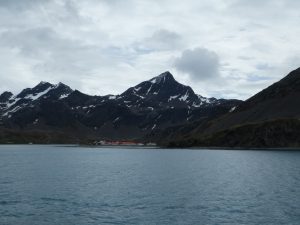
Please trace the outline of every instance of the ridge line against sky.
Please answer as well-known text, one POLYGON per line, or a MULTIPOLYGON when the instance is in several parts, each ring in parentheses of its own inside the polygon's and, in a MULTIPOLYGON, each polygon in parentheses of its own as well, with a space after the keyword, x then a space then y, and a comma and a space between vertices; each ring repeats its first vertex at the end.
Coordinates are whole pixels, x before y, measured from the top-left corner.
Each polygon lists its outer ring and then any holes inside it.
POLYGON ((300 1, 288 0, 226 0, 188 0, 184 1, 174 0, 89 0, 85 1, 73 0, 0 0, 0 81, 0 91, 8 91, 18 92, 25 87, 32 87, 42 80, 54 83, 62 82, 85 93, 101 95, 122 93, 129 87, 151 78, 165 71, 170 71, 178 81, 193 88, 196 93, 209 97, 245 99, 278 80, 300 66, 300 18, 300 1))

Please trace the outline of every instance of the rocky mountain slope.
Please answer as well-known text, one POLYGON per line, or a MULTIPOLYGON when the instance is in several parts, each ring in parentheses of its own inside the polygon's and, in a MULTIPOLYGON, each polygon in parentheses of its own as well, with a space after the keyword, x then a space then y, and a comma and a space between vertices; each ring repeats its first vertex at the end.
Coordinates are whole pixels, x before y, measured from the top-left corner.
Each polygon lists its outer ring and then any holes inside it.
POLYGON ((94 139, 138 139, 152 132, 176 125, 180 125, 195 121, 203 121, 208 119, 215 118, 226 113, 231 109, 238 106, 242 101, 236 100, 231 100, 208 98, 195 94, 191 87, 178 83, 174 78, 171 73, 166 72, 162 74, 128 89, 123 93, 119 95, 95 96, 91 96, 72 89, 66 85, 61 83, 55 85, 47 82, 42 82, 32 88, 27 88, 15 95, 7 91, 0 95, 0 141, 5 143, 10 142, 26 142, 55 143, 79 142, 83 140, 94 139))
POLYGON ((181 126, 164 133, 162 136, 169 140, 169 145, 176 146, 211 146, 244 147, 291 147, 300 146, 300 141, 297 135, 299 132, 300 106, 300 68, 293 71, 281 80, 275 83, 247 100, 226 114, 213 120, 195 123, 193 125, 181 126), (176 139, 179 141, 174 141, 176 139))

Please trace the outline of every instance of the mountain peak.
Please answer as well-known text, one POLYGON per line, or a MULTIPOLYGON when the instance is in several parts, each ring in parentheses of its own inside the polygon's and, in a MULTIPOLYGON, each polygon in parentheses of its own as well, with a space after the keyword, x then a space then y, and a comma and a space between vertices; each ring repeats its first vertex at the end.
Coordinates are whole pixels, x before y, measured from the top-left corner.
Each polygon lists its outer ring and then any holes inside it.
POLYGON ((61 82, 57 83, 58 84, 53 84, 49 82, 45 81, 42 81, 38 83, 34 88, 41 87, 51 87, 49 86, 56 87, 69 87, 69 86, 61 82))
POLYGON ((0 103, 7 102, 13 95, 13 93, 7 91, 3 92, 0 96, 0 103))
POLYGON ((61 82, 59 82, 59 83, 55 85, 56 90, 57 88, 61 89, 70 90, 68 91, 73 91, 69 86, 61 82))
POLYGON ((69 86, 65 84, 61 82, 60 82, 56 85, 59 86, 69 86))
POLYGON ((159 76, 158 74, 158 77, 165 77, 174 78, 172 74, 168 71, 167 71, 163 73, 162 72, 159 76))
POLYGON ((40 81, 39 84, 41 85, 49 83, 50 82, 44 81, 40 81))
POLYGON ((167 71, 147 81, 145 81, 131 88, 130 88, 121 95, 123 101, 138 105, 138 104, 149 105, 159 105, 164 104, 170 106, 174 106, 175 103, 178 106, 184 107, 191 106, 200 107, 201 103, 199 98, 194 92, 191 87, 182 84, 176 81, 173 76, 169 71, 167 71))
POLYGON ((165 72, 149 80, 152 83, 165 83, 167 81, 175 81, 175 80, 172 74, 168 71, 165 72))
POLYGON ((34 88, 43 87, 48 86, 46 87, 51 86, 53 85, 51 83, 44 81, 42 81, 38 83, 34 88))

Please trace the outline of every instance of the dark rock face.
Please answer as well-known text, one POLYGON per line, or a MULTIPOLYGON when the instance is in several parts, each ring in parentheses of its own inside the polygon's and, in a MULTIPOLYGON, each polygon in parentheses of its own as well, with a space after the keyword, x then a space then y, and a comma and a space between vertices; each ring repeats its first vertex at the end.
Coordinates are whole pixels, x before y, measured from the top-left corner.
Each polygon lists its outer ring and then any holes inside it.
POLYGON ((168 147, 190 147, 194 146, 211 147, 218 147, 241 148, 295 148, 300 146, 300 121, 296 119, 282 119, 278 120, 273 120, 265 122, 257 123, 246 124, 221 131, 212 134, 207 136, 196 138, 193 137, 180 140, 181 141, 172 141, 168 143, 168 147))
POLYGON ((197 125, 199 126, 180 128, 178 132, 169 139, 175 146, 177 144, 172 139, 181 137, 178 143, 189 143, 188 145, 226 146, 237 147, 261 147, 281 147, 300 146, 300 141, 296 137, 299 133, 297 130, 299 126, 293 126, 290 121, 292 121, 297 125, 300 118, 300 68, 293 71, 281 80, 265 89, 239 105, 232 111, 218 118, 197 125), (183 134, 184 129, 188 131, 183 134))
POLYGON ((169 71, 130 88, 120 95, 94 96, 87 95, 71 88, 61 83, 55 85, 47 82, 41 82, 36 86, 32 88, 27 88, 15 96, 8 92, 3 93, 0 97, 0 128, 21 132, 27 132, 45 131, 49 133, 58 132, 63 132, 67 135, 77 137, 74 139, 87 138, 132 139, 139 138, 157 130, 172 126, 219 116, 227 112, 241 103, 239 100, 230 100, 210 98, 206 98, 196 94, 191 88, 177 82, 169 71))
POLYGON ((253 106, 273 99, 284 100, 285 98, 295 94, 299 94, 300 92, 300 68, 297 69, 291 72, 285 77, 279 81, 277 82, 250 98, 241 105, 238 107, 239 111, 246 110, 253 106))
POLYGON ((8 102, 8 100, 14 95, 10 92, 6 92, 8 91, 5 92, 0 95, 0 103, 4 103, 8 102))
POLYGON ((33 88, 27 88, 20 92, 16 97, 17 98, 34 98, 38 96, 41 93, 46 92, 44 91, 48 90, 53 87, 53 85, 47 82, 43 82, 43 81, 38 84, 38 85, 33 88))
POLYGON ((281 80, 265 89, 247 100, 238 106, 233 112, 226 115, 219 120, 214 123, 210 128, 205 131, 210 132, 215 132, 220 130, 229 128, 236 125, 247 123, 254 123, 283 118, 300 118, 300 69, 296 69, 298 70, 293 71, 281 80))

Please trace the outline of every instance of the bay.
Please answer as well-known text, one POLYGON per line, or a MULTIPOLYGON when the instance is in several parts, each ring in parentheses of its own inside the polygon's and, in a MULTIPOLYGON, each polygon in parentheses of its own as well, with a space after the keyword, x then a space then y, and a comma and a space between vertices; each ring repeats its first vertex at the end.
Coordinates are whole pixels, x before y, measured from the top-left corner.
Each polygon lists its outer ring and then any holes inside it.
POLYGON ((127 148, 99 148, 72 146, 34 145, 0 145, 0 224, 48 225, 53 224, 167 224, 279 224, 300 224, 300 151, 207 150, 127 148))

